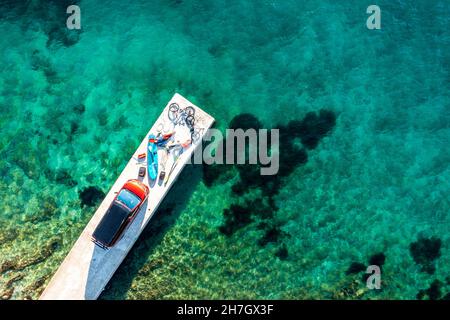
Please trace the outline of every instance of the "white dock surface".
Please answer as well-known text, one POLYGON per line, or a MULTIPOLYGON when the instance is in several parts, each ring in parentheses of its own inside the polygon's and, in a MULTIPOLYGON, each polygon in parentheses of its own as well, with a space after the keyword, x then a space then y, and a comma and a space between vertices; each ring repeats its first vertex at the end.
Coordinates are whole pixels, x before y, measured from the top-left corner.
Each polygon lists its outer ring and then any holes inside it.
MULTIPOLYGON (((153 215, 178 176, 190 158, 195 148, 199 145, 200 139, 193 143, 181 156, 166 186, 157 183, 150 188, 149 198, 119 241, 109 250, 103 250, 91 241, 91 235, 118 192, 128 179, 137 179, 139 167, 146 166, 146 158, 143 164, 138 162, 138 155, 146 152, 149 133, 157 134, 159 130, 168 131, 172 123, 168 117, 168 108, 171 103, 176 102, 182 108, 192 105, 195 109, 195 126, 201 139, 214 122, 212 117, 180 95, 175 94, 153 126, 147 134, 95 213, 66 257, 40 297, 41 300, 92 300, 97 299, 115 272, 126 256, 153 215)), ((143 181, 148 185, 148 171, 143 181)), ((167 168, 166 173, 170 168, 169 162, 167 168)))

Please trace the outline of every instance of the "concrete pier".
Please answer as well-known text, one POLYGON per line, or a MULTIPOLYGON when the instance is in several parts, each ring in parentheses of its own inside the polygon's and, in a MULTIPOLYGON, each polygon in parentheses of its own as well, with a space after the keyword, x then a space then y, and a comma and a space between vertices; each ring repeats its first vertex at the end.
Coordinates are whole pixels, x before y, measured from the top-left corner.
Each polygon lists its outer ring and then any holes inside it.
MULTIPOLYGON (((168 192, 178 176, 190 158, 194 150, 199 144, 204 135, 214 122, 214 118, 178 94, 175 94, 145 137, 81 234, 40 297, 43 300, 96 300, 130 250, 168 192), (146 153, 149 134, 166 133, 174 128, 173 122, 169 117, 169 106, 173 103, 177 103, 181 109, 191 106, 195 109, 195 138, 192 143, 181 155, 166 184, 155 184, 150 186, 150 192, 148 200, 144 204, 134 220, 126 230, 122 238, 109 250, 105 250, 94 244, 91 239, 91 235, 109 207, 117 193, 128 179, 137 179, 139 168, 143 166, 147 167, 145 162, 139 161, 138 155, 146 153)), ((169 159, 166 165, 166 173, 170 170, 172 163, 169 159)), ((148 174, 141 180, 149 185, 148 174)))

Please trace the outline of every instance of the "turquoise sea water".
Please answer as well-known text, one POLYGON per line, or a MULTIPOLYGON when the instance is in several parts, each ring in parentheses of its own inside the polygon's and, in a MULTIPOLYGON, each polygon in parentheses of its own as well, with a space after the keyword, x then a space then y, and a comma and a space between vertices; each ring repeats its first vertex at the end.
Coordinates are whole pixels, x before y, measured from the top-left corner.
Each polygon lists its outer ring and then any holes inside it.
POLYGON ((304 153, 286 149, 289 172, 275 180, 276 190, 245 180, 238 169, 217 169, 219 176, 197 166, 186 169, 170 196, 135 245, 101 297, 105 299, 228 298, 343 299, 393 299, 438 298, 450 293, 450 200, 450 1, 376 1, 382 11, 382 30, 367 30, 366 25, 368 1, 311 1, 241 1, 135 0, 131 5, 123 1, 5 1, 0 2, 0 262, 0 297, 7 299, 37 298, 94 212, 97 197, 108 190, 170 97, 177 91, 217 118, 216 126, 224 130, 235 117, 249 112, 266 128, 282 128, 290 137, 297 133, 295 122, 311 120, 307 113, 325 110, 336 120, 314 148, 302 139, 291 142, 304 153), (382 290, 367 290, 363 277, 365 271, 346 272, 355 261, 364 265, 382 263, 382 290), (81 7, 82 30, 65 29, 66 7, 75 2, 81 7), (299 156, 307 154, 307 161, 297 162, 299 156))

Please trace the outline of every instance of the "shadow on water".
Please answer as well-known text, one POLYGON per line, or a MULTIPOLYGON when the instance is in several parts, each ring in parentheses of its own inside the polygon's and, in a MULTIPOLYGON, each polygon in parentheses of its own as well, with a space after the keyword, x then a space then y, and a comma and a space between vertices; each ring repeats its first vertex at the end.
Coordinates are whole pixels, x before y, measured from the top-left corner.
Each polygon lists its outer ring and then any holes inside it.
MULTIPOLYGON (((128 290, 131 286, 133 280, 137 274, 147 262, 148 257, 152 254, 154 250, 161 242, 165 234, 174 224, 185 208, 192 194, 202 179, 202 165, 186 165, 180 175, 146 227, 127 256, 114 275, 98 299, 125 299, 128 290)), ((150 193, 149 201, 151 201, 151 191, 150 193)))
MULTIPOLYGON (((109 272, 103 268, 107 267, 104 260, 115 263, 121 257, 121 251, 126 250, 120 246, 120 239, 117 244, 108 250, 103 249, 96 245, 94 247, 90 261, 84 293, 84 298, 91 301, 97 297, 99 288, 102 288, 102 279, 104 279, 104 275, 109 272)), ((144 220, 145 215, 143 213, 147 211, 148 202, 145 203, 139 213, 136 217, 123 237, 126 238, 126 237, 130 238, 130 234, 137 233, 144 220)))

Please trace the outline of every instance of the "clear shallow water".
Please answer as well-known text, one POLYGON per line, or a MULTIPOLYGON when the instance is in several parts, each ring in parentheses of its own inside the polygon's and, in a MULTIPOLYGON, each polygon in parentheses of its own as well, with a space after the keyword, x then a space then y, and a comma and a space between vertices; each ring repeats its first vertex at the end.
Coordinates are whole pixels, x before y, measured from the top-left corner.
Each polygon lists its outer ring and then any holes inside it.
POLYGON ((231 187, 240 181, 237 170, 231 169, 211 184, 202 179, 202 168, 187 169, 173 193, 142 236, 101 297, 107 299, 222 298, 312 298, 411 299, 438 278, 443 295, 450 291, 446 278, 450 275, 449 229, 450 139, 450 58, 449 3, 445 1, 381 1, 382 31, 369 31, 365 26, 366 4, 358 0, 339 3, 332 1, 202 1, 137 1, 131 6, 115 0, 102 5, 97 1, 79 1, 82 11, 82 32, 65 30, 65 1, 35 2, 31 5, 1 1, 0 128, 0 294, 16 299, 36 298, 96 209, 82 204, 80 192, 93 185, 106 193, 142 138, 174 92, 179 92, 214 116, 221 130, 237 115, 251 112, 266 128, 285 126, 292 120, 302 120, 309 111, 330 110, 336 115, 336 123, 315 149, 307 150, 308 162, 294 167, 291 173, 281 180, 268 215, 253 214, 251 220, 228 235, 220 231, 224 223, 224 211, 232 205, 261 198, 262 189, 258 186, 243 196, 236 195, 231 187), (345 275, 352 261, 368 264, 370 257, 383 251, 385 258, 382 291, 365 291, 361 273, 345 275), (440 255, 430 263, 436 267, 434 273, 424 272, 409 250, 411 243, 430 236, 441 239, 440 255))

